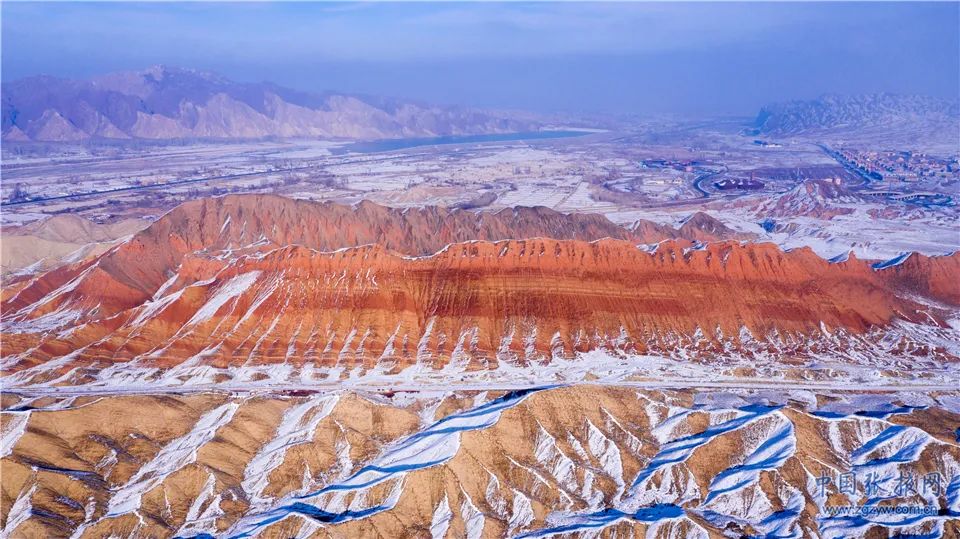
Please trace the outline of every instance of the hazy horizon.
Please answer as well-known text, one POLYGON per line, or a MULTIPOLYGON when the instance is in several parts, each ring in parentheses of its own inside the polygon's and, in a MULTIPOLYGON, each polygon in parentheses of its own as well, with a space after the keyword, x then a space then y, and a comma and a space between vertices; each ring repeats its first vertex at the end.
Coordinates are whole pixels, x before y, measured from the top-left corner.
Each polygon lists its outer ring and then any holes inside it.
POLYGON ((825 93, 858 94, 883 92, 926 95, 956 100, 960 83, 960 3, 719 3, 409 4, 226 4, 3 3, 3 80, 42 74, 76 79, 163 64, 214 71, 234 80, 248 82, 267 81, 305 91, 335 91, 399 97, 441 104, 543 111, 752 115, 766 102, 812 98, 825 93))

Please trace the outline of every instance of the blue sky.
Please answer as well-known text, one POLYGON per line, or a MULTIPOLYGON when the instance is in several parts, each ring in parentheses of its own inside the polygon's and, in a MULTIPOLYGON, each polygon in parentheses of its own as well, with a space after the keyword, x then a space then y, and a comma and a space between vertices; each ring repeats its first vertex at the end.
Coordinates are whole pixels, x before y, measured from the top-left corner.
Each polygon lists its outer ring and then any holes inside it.
POLYGON ((41 73, 67 77, 85 77, 117 70, 140 69, 158 63, 213 70, 240 81, 270 81, 304 90, 332 90, 406 97, 443 103, 512 108, 627 113, 751 113, 764 102, 834 93, 899 92, 956 98, 960 81, 960 3, 573 3, 189 3, 2 3, 2 74, 5 80, 41 73))

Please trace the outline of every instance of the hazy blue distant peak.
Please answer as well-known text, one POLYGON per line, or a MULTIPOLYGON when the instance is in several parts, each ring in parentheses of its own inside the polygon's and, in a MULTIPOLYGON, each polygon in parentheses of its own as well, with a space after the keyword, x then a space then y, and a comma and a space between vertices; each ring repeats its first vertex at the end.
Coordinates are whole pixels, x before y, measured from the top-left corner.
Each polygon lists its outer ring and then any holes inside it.
POLYGON ((887 93, 852 95, 824 94, 815 100, 793 100, 766 105, 760 111, 755 121, 755 127, 765 133, 797 133, 810 130, 842 127, 847 128, 858 128, 915 122, 955 123, 960 121, 960 102, 921 95, 907 95, 887 93))
POLYGON ((2 126, 4 140, 66 141, 93 138, 124 139, 310 137, 364 139, 482 134, 527 131, 538 127, 532 122, 472 109, 430 106, 397 99, 361 97, 330 92, 314 93, 293 90, 270 83, 248 83, 234 82, 214 72, 156 65, 146 70, 111 73, 84 82, 44 76, 29 77, 3 84, 2 126))

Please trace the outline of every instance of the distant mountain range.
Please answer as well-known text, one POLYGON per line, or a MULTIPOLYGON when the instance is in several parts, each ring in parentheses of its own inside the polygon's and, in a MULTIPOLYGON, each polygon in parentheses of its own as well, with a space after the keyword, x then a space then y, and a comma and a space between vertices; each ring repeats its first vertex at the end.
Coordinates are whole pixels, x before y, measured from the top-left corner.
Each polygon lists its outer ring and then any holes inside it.
MULTIPOLYGON (((466 108, 437 106, 406 100, 326 92, 313 93, 294 90, 269 83, 240 83, 211 72, 158 65, 143 71, 115 73, 86 80, 74 80, 45 76, 34 76, 2 84, 2 138, 6 141, 77 141, 93 139, 248 139, 308 137, 315 138, 370 139, 501 133, 535 130, 540 127, 533 117, 466 108)), ((751 130, 757 135, 852 134, 872 137, 877 133, 901 138, 935 134, 937 139, 955 141, 960 127, 960 107, 958 103, 929 97, 886 94, 854 96, 826 95, 814 100, 781 102, 762 107, 751 130)))
POLYGON ((74 141, 90 139, 254 139, 272 137, 306 137, 368 139, 498 133, 530 130, 538 127, 530 121, 511 119, 505 115, 469 109, 426 105, 409 101, 332 93, 307 93, 281 87, 271 83, 239 83, 210 72, 162 66, 156 66, 141 72, 122 72, 86 80, 70 80, 41 75, 2 84, 2 137, 8 141, 74 141))
POLYGON ((926 128, 953 128, 954 141, 960 126, 960 107, 957 102, 917 95, 874 94, 870 95, 850 96, 826 95, 814 100, 781 102, 763 107, 756 118, 754 126, 756 133, 779 135, 816 132, 890 128, 899 129, 912 126, 926 128))

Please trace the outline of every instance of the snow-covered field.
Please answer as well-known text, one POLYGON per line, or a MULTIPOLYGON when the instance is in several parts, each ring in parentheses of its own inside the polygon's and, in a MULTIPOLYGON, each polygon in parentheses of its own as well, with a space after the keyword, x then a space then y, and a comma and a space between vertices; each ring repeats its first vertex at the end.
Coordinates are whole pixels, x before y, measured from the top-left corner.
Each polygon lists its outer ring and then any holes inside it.
MULTIPOLYGON (((195 197, 231 191, 273 192, 304 198, 352 203, 364 199, 401 207, 432 204, 451 205, 474 200, 480 192, 497 194, 490 208, 542 205, 566 212, 595 212, 627 225, 641 218, 674 225, 702 209, 731 227, 790 248, 808 246, 829 259, 850 250, 865 258, 887 259, 907 250, 940 255, 960 249, 959 218, 955 205, 928 208, 904 201, 857 195, 873 187, 856 185, 857 179, 844 178, 845 194, 837 199, 803 200, 785 207, 796 215, 777 215, 777 232, 768 232, 760 225, 768 216, 762 206, 788 194, 804 180, 805 170, 828 171, 842 177, 843 169, 816 145, 798 140, 776 148, 760 148, 747 138, 707 131, 699 134, 712 142, 705 147, 679 142, 672 145, 631 144, 620 139, 525 143, 520 141, 447 148, 413 148, 401 151, 331 154, 341 143, 326 141, 304 141, 211 145, 108 152, 102 155, 69 154, 44 160, 32 158, 5 161, 3 195, 8 196, 15 185, 21 185, 33 196, 55 196, 128 188, 133 190, 47 204, 6 207, 0 218, 4 225, 29 222, 54 212, 79 210, 82 215, 105 218, 162 211, 158 208, 195 197), (768 182, 762 191, 712 191, 706 198, 692 186, 696 177, 713 170, 768 182), (195 178, 221 178, 156 189, 138 188, 195 178), (809 205, 853 212, 839 215, 811 215, 809 205), (646 162, 666 163, 648 166, 646 162)), ((954 192, 948 185, 931 178, 923 184, 891 184, 890 190, 954 192)))

